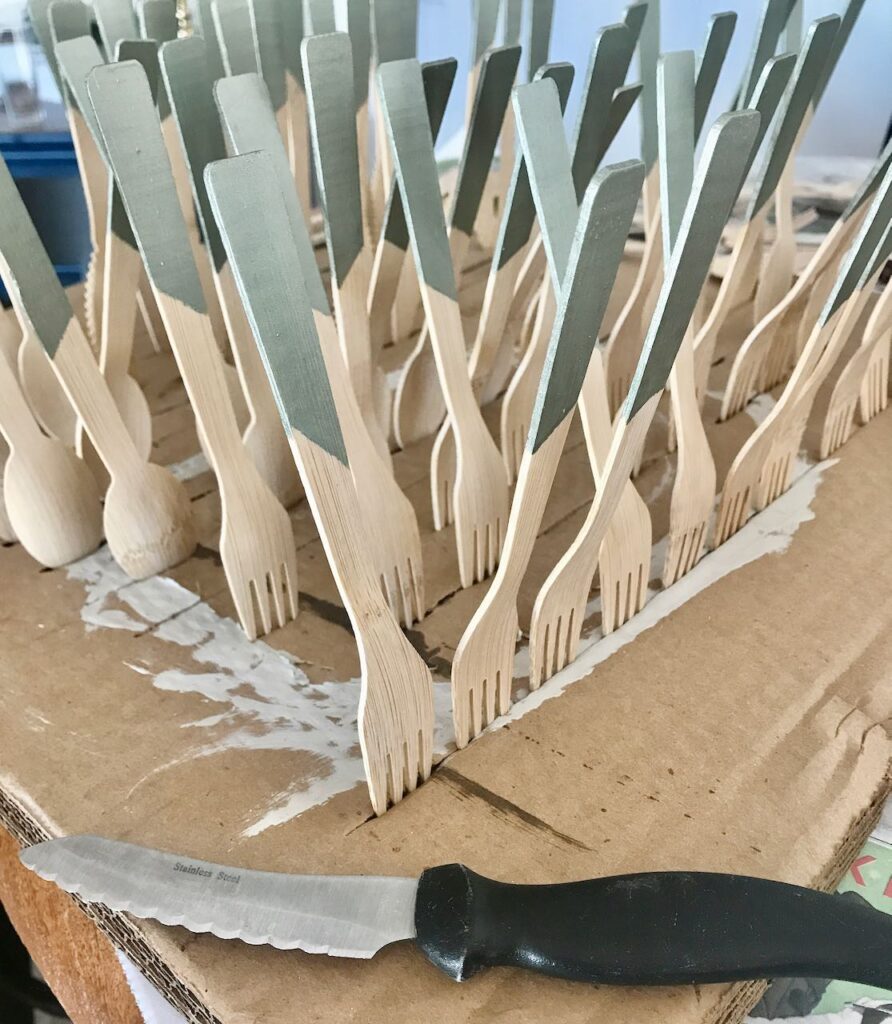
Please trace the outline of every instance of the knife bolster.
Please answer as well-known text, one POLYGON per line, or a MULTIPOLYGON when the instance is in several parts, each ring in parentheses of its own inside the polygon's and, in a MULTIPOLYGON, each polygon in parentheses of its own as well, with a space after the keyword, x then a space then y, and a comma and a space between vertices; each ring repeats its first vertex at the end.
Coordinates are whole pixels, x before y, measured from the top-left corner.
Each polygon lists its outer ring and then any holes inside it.
POLYGON ((433 964, 456 981, 463 981, 480 971, 486 965, 481 956, 472 950, 476 921, 475 904, 481 887, 492 885, 488 880, 460 864, 449 864, 425 870, 420 877, 417 891, 415 912, 416 944, 433 964))

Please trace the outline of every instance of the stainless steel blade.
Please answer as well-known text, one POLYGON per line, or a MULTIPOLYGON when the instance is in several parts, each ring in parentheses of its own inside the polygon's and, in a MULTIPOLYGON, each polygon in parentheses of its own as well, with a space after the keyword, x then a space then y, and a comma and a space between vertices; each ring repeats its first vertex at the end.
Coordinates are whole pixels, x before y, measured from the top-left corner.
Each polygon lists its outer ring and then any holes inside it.
POLYGON ((99 903, 116 910, 228 939, 345 957, 368 958, 388 943, 415 936, 414 911, 418 879, 400 877, 299 875, 265 872, 228 867, 98 837, 82 835, 45 842, 22 851, 21 859, 25 866, 88 903, 99 903))

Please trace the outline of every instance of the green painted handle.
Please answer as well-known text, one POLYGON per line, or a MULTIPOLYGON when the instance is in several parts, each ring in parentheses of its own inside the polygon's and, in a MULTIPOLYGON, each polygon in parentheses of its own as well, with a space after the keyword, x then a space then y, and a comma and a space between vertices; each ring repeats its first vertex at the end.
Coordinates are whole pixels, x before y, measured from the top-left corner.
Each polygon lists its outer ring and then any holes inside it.
POLYGON ((818 77, 818 81, 815 87, 812 101, 813 107, 817 107, 820 101, 832 75, 866 0, 849 0, 843 13, 841 22, 833 43, 830 54, 818 77))
POLYGON ((105 60, 97 44, 91 35, 82 35, 74 38, 61 41, 55 47, 56 61, 68 100, 73 107, 81 112, 88 127, 102 152, 104 152, 104 144, 96 123, 86 86, 86 76, 94 67, 105 64, 105 60))
POLYGON ((79 0, 56 0, 51 5, 49 12, 50 31, 54 46, 63 41, 89 35, 91 30, 91 15, 86 5, 79 0))
POLYGON ((817 19, 809 28, 804 45, 792 74, 792 83, 784 97, 777 115, 777 125, 769 142, 768 151, 757 179, 756 190, 747 214, 750 219, 756 215, 773 195, 809 106, 821 70, 828 58, 840 21, 837 16, 817 19))
POLYGON ((219 271, 226 262, 225 249, 210 208, 204 181, 204 169, 210 162, 226 158, 225 142, 214 102, 204 39, 198 35, 166 42, 160 49, 160 64, 185 157, 202 234, 215 267, 219 271))
POLYGON ((287 72, 302 86, 303 80, 302 76, 301 47, 305 33, 303 3, 284 0, 281 6, 282 28, 283 61, 287 72))
POLYGON ((875 191, 886 172, 892 164, 892 139, 890 139, 844 211, 841 215, 841 220, 846 220, 852 216, 875 191))
POLYGON ((695 140, 699 139, 731 41, 736 26, 737 16, 736 12, 724 12, 711 16, 705 42, 697 62, 695 90, 695 113, 694 124, 695 140))
POLYGON ((606 134, 609 129, 615 92, 623 85, 634 50, 633 35, 625 24, 615 24, 602 29, 598 34, 593 45, 581 102, 574 131, 572 165, 573 181, 579 203, 606 147, 604 143, 606 134))
MULTIPOLYGON (((207 49, 207 57, 213 81, 223 77, 226 73, 213 12, 213 0, 194 0, 190 7, 194 20, 194 34, 200 35, 204 38, 207 49)), ((292 7, 302 12, 302 3, 285 4, 286 10, 292 7)))
POLYGON ((890 240, 892 236, 892 166, 886 172, 856 237, 851 246, 829 297, 821 314, 820 322, 825 325, 837 310, 851 297, 855 290, 863 288, 889 254, 890 240))
MULTIPOLYGON (((427 110, 433 142, 436 143, 451 91, 457 68, 457 61, 453 58, 446 59, 422 64, 422 76, 427 110)), ((404 251, 409 249, 409 234, 398 183, 393 178, 385 208, 382 235, 386 241, 404 251)))
POLYGON ((707 274, 721 234, 743 181, 743 171, 757 138, 760 115, 755 111, 746 110, 724 115, 717 120, 707 135, 679 233, 646 337, 642 354, 627 398, 620 413, 624 420, 630 421, 647 402, 664 388, 707 274))
POLYGON ((212 0, 211 8, 222 60, 226 74, 232 75, 259 71, 251 12, 248 0, 212 0))
POLYGON ((519 45, 487 50, 483 57, 470 119, 458 172, 449 219, 451 226, 462 231, 468 236, 472 234, 513 86, 515 82, 521 53, 519 45))
POLYGON ((538 70, 548 62, 554 10, 554 0, 530 0, 530 11, 528 19, 528 33, 526 47, 526 52, 528 56, 527 79, 532 80, 538 70))
POLYGON ((616 90, 611 105, 606 126, 595 162, 596 166, 600 165, 622 126, 642 92, 643 88, 639 82, 633 84, 625 85, 616 90))
POLYGON ((495 38, 500 6, 500 0, 473 0, 473 42, 471 54, 471 65, 478 64, 487 49, 493 45, 495 38))
POLYGON ((604 169, 594 177, 578 209, 572 174, 570 153, 561 125, 559 97, 554 82, 540 81, 516 89, 514 102, 518 135, 527 166, 543 239, 558 298, 558 309, 527 439, 527 448, 535 453, 575 406, 597 338, 644 178, 644 164, 637 160, 604 169))
POLYGON ((355 106, 357 111, 368 102, 368 95, 371 59, 371 14, 369 0, 347 0, 347 31, 352 45, 354 80, 354 92, 355 106))
POLYGON ((139 36, 138 25, 131 0, 92 0, 93 9, 98 25, 103 47, 110 60, 115 53, 118 43, 123 39, 133 39, 139 36))
POLYGON ((304 0, 305 16, 307 24, 307 37, 337 32, 333 0, 304 0))
POLYGON ((176 13, 176 4, 171 0, 143 0, 138 9, 138 16, 140 32, 143 38, 154 40, 158 45, 177 38, 178 32, 178 25, 176 13))
POLYGON ((630 31, 632 35, 633 47, 637 47, 646 16, 649 2, 645 1, 631 4, 624 11, 623 22, 630 31))
POLYGON ((504 0, 503 36, 505 45, 513 45, 520 44, 524 0, 504 0))
POLYGON ((68 300, 4 160, 0 157, 0 251, 8 268, 8 274, 4 274, 4 282, 16 307, 24 312, 38 339, 50 358, 54 356, 73 314, 68 300))
POLYGON ((286 103, 286 89, 283 39, 282 0, 249 0, 254 36, 256 62, 267 86, 271 101, 277 111, 286 103))
POLYGON ((157 98, 160 81, 160 69, 157 44, 154 40, 134 39, 121 39, 116 46, 114 56, 115 61, 135 60, 141 65, 146 75, 153 100, 157 98))
POLYGON ((313 154, 322 207, 325 217, 325 231, 332 273, 339 287, 343 284, 364 245, 363 218, 354 103, 354 87, 351 43, 348 35, 341 33, 307 36, 303 42, 304 81, 307 94, 313 154))
POLYGON ((383 116, 408 224, 415 248, 418 274, 423 283, 449 298, 457 299, 456 287, 440 193, 440 189, 431 133, 426 111, 420 65, 417 60, 410 59, 381 64, 377 72, 383 116))
POLYGON ((658 64, 657 82, 660 188, 664 266, 668 266, 678 234, 692 185, 694 172, 695 124, 695 60, 693 51, 676 51, 662 55, 658 64))
POLYGON ((418 7, 417 0, 374 0, 372 7, 373 48, 375 63, 378 67, 388 62, 407 59, 415 57, 417 50, 417 25, 418 7))
POLYGON ((53 0, 27 0, 27 6, 32 27, 61 93, 63 89, 63 84, 56 60, 49 14, 49 7, 53 0))
POLYGON ((747 176, 786 89, 798 58, 790 53, 769 59, 765 66, 752 98, 750 108, 757 111, 761 118, 757 139, 757 143, 746 169, 747 176))
MULTIPOLYGON (((493 264, 498 270, 528 243, 535 219, 535 205, 530 187, 529 178, 522 150, 518 150, 505 202, 505 209, 496 243, 493 264)), ((572 84, 574 73, 573 65, 565 63, 545 64, 537 70, 534 81, 549 80, 553 82, 558 91, 560 111, 564 111, 572 84)))
POLYGON ((238 287, 283 420, 287 428, 296 430, 348 466, 348 459, 307 292, 302 283, 302 268, 271 158, 266 153, 253 153, 212 164, 207 170, 208 190, 238 287))
POLYGON ((95 68, 88 76, 88 91, 105 144, 106 150, 148 273, 156 289, 200 312, 206 312, 206 305, 179 203, 157 114, 144 70, 136 61, 95 68))
POLYGON ((751 107, 751 100, 757 83, 762 74, 765 64, 775 52, 780 38, 796 0, 765 0, 759 23, 746 66, 742 84, 738 93, 738 109, 751 107))
POLYGON ((276 176, 278 190, 283 197, 293 239, 297 247, 303 272, 302 277, 313 308, 328 315, 330 309, 313 248, 294 187, 289 162, 264 82, 257 73, 220 79, 214 86, 214 94, 224 131, 232 152, 238 155, 259 151, 266 152, 276 176))
POLYGON ((640 35, 638 46, 639 60, 639 75, 642 86, 641 103, 641 135, 642 157, 649 172, 658 159, 657 115, 656 102, 656 71, 660 48, 660 0, 648 0, 648 9, 640 35))

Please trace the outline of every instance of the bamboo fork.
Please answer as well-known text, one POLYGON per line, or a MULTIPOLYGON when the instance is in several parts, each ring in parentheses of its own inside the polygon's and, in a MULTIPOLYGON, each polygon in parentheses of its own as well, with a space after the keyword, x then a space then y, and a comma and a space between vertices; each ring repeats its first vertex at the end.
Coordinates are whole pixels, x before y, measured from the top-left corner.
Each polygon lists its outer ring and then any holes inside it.
POLYGON ((867 203, 892 161, 892 142, 890 142, 875 163, 848 205, 830 229, 796 282, 781 302, 753 328, 736 355, 723 398, 720 420, 724 420, 741 411, 750 399, 777 370, 766 365, 789 348, 794 350, 797 358, 815 323, 835 281, 847 245, 860 225, 867 208, 867 203), (798 343, 798 337, 804 333, 805 337, 801 347, 798 343), (787 336, 773 343, 777 333, 787 336))
POLYGON ((95 68, 88 77, 88 88, 112 168, 167 328, 167 332, 220 489, 222 521, 219 552, 240 621, 251 639, 272 629, 273 615, 281 626, 297 612, 296 561, 293 537, 288 515, 266 486, 242 445, 224 375, 222 358, 212 335, 197 271, 145 73, 139 64, 132 62, 95 68))
POLYGON ((303 270, 280 191, 280 180, 267 153, 255 153, 214 164, 208 170, 209 192, 270 379, 323 544, 358 644, 363 681, 359 709, 359 736, 373 808, 378 815, 429 776, 432 757, 433 723, 432 679, 429 670, 402 633, 385 603, 367 554, 373 538, 357 498, 333 393, 334 381, 326 368, 306 289, 302 284, 303 270))
MULTIPOLYGON (((107 222, 104 230, 102 292, 101 338, 99 350, 99 368, 105 378, 122 418, 141 456, 147 460, 151 454, 152 432, 151 414, 144 393, 129 372, 137 310, 137 292, 142 270, 142 261, 117 189, 112 178, 108 181, 107 222)), ((80 111, 96 148, 101 154, 103 145, 101 134, 95 122, 86 87, 87 73, 106 62, 90 34, 56 44, 57 63, 67 87, 70 101, 80 111)), ((119 52, 129 50, 131 56, 145 59, 153 92, 157 83, 157 63, 154 42, 122 40, 118 47, 119 52)))
POLYGON ((855 412, 860 403, 868 408, 868 415, 862 415, 862 423, 866 422, 886 405, 888 400, 888 354, 892 321, 892 289, 887 285, 865 327, 861 343, 837 379, 825 417, 820 446, 820 457, 825 459, 850 439, 855 427, 855 412))
POLYGON ((723 543, 744 525, 752 508, 762 509, 789 487, 791 473, 817 392, 838 358, 870 295, 873 279, 878 275, 892 242, 892 172, 889 168, 847 256, 842 270, 781 397, 768 416, 741 448, 726 477, 716 522, 716 545, 723 543))
POLYGON ((10 448, 3 470, 3 496, 8 523, 12 533, 35 560, 48 567, 61 566, 84 556, 96 549, 102 541, 102 510, 96 482, 86 465, 68 448, 57 439, 48 437, 41 431, 33 418, 10 363, 0 352, 0 433, 10 448))
MULTIPOLYGON (((816 20, 810 27, 790 77, 790 84, 777 107, 773 130, 754 186, 755 192, 747 208, 744 224, 736 239, 727 270, 709 315, 695 338, 695 369, 699 399, 702 407, 712 360, 719 334, 740 294, 751 291, 756 281, 749 276, 753 271, 753 257, 760 245, 769 203, 788 159, 823 65, 831 50, 840 19, 836 16, 816 20)), ((777 81, 779 63, 783 57, 767 63, 753 97, 754 106, 762 112, 764 126, 776 104, 772 83, 777 81)))
POLYGON ((587 190, 577 219, 576 196, 568 175, 566 202, 558 205, 559 218, 544 215, 552 197, 542 193, 538 173, 540 162, 547 164, 556 133, 563 135, 556 86, 545 80, 518 87, 515 93, 515 113, 543 231, 555 239, 566 267, 552 339, 508 521, 504 554, 498 572, 460 640, 452 666, 453 719, 458 747, 463 747, 510 704, 514 653, 518 630, 517 596, 527 567, 585 374, 597 337, 597 327, 604 312, 643 179, 641 162, 632 162, 599 172, 587 190), (535 133, 526 138, 522 118, 535 133))
POLYGON ((222 80, 216 84, 215 95, 231 151, 239 155, 262 150, 268 155, 277 174, 301 264, 303 280, 309 295, 326 362, 357 493, 362 495, 364 519, 372 542, 367 554, 394 615, 408 626, 424 617, 424 582, 420 535, 414 510, 380 457, 366 429, 342 359, 335 326, 299 202, 291 184, 286 153, 280 139, 262 81, 255 74, 222 80))
MULTIPOLYGON (((551 293, 560 296, 572 245, 572 228, 577 219, 580 180, 579 161, 573 161, 559 120, 554 119, 552 98, 541 90, 538 95, 528 91, 517 96, 516 117, 524 157, 527 162, 551 276, 551 293)), ((652 541, 650 514, 631 481, 626 481, 613 518, 598 551, 601 581, 603 630, 606 634, 619 627, 642 607, 646 599, 652 541)), ((600 488, 612 431, 601 351, 595 348, 588 360, 578 403, 595 485, 600 488)), ((617 267, 608 261, 604 266, 611 284, 617 267)), ((640 189, 643 182, 643 172, 628 179, 640 189)), ((592 320, 590 331, 597 337, 599 321, 592 320)), ((634 211, 638 196, 629 196, 630 211, 634 211)), ((618 217, 627 229, 631 221, 632 212, 627 219, 618 217)), ((635 165, 640 173, 643 165, 635 165)))
POLYGON ((315 168, 323 208, 336 320, 342 353, 367 431, 387 471, 392 472, 386 425, 389 421, 389 393, 383 373, 373 360, 366 305, 368 295, 372 255, 366 243, 353 97, 355 90, 350 37, 342 33, 309 36, 302 42, 304 78, 308 101, 315 168))
MULTIPOLYGON (((519 46, 489 49, 483 57, 460 164, 447 222, 449 250, 456 284, 460 284, 466 259, 499 136, 515 78, 520 56, 519 46)), ((437 366, 431 342, 431 325, 426 322, 400 375, 394 402, 394 432, 397 442, 403 447, 435 432, 443 421, 446 409, 437 374, 437 366)), ((437 475, 436 456, 432 466, 435 525, 438 530, 449 522, 448 507, 437 493, 436 485, 452 475, 452 463, 445 459, 440 480, 437 475)))
MULTIPOLYGON (((307 108, 301 60, 301 47, 304 34, 304 22, 303 3, 281 3, 283 57, 285 68, 286 94, 286 111, 288 124, 287 145, 290 165, 304 217, 309 218, 312 211, 310 169, 311 158, 307 116, 307 108)), ((213 75, 215 81, 222 76, 213 75)))
MULTIPOLYGON (((367 308, 372 356, 377 359, 381 350, 391 337, 391 317, 401 275, 410 243, 402 200, 397 182, 394 178, 390 183, 388 196, 383 215, 383 221, 371 271, 367 308)), ((422 63, 422 77, 429 123, 435 145, 454 81, 457 63, 454 57, 439 61, 422 63)))
MULTIPOLYGON (((602 145, 615 92, 623 84, 634 50, 635 42, 629 29, 623 23, 602 28, 594 42, 581 104, 575 129, 572 163, 572 175, 578 203, 597 167, 599 156, 607 148, 602 145)), ((536 318, 530 340, 507 389, 501 408, 501 448, 509 479, 513 479, 518 470, 556 309, 556 298, 552 288, 543 282, 536 318)))
POLYGON ((295 503, 302 493, 287 441, 283 436, 274 399, 241 302, 218 230, 211 213, 204 181, 204 168, 211 161, 224 158, 226 154, 225 142, 214 102, 204 39, 194 36, 165 43, 160 50, 161 66, 191 181, 201 232, 212 260, 213 280, 223 313, 249 415, 247 426, 241 435, 244 446, 261 477, 278 500, 286 507, 295 503))
POLYGON ((453 504, 461 586, 466 587, 494 570, 501 548, 508 511, 508 488, 499 452, 485 424, 470 385, 460 315, 429 125, 425 107, 420 65, 415 59, 384 64, 378 70, 382 106, 401 192, 441 385, 455 432, 458 452, 453 504))
POLYGON ((535 688, 575 657, 584 620, 585 609, 594 574, 597 553, 619 497, 638 456, 708 271, 713 252, 732 206, 757 139, 760 116, 757 111, 742 111, 721 116, 708 133, 679 231, 631 389, 619 415, 595 500, 577 537, 550 574, 535 600, 530 633, 530 686, 535 688))
POLYGON ((190 556, 195 546, 189 501, 182 484, 165 468, 147 463, 136 450, 92 355, 88 342, 50 263, 5 163, 0 160, 0 272, 21 323, 26 322, 43 347, 52 368, 81 419, 112 480, 104 503, 103 528, 112 555, 129 576, 140 578, 160 572, 190 556))

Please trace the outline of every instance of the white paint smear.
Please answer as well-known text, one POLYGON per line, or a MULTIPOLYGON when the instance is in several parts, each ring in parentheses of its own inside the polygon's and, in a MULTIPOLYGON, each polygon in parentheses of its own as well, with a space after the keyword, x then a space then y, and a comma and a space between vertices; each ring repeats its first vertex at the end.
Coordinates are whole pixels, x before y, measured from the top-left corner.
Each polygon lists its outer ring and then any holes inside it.
MULTIPOLYGON (((127 663, 139 685, 151 684, 161 690, 200 698, 205 706, 195 718, 180 725, 187 733, 177 760, 157 766, 138 786, 148 784, 159 774, 193 760, 236 749, 292 752, 300 766, 291 785, 279 792, 258 792, 256 806, 244 821, 243 834, 250 837, 289 820, 364 781, 357 726, 360 680, 312 682, 296 657, 263 641, 250 642, 235 621, 222 617, 187 589, 165 576, 134 582, 121 571, 105 548, 66 568, 70 577, 84 584, 86 599, 80 614, 87 630, 126 629, 138 634, 150 632, 159 640, 189 650, 195 670, 173 667, 160 671, 136 658, 127 663)), ((517 701, 508 714, 492 724, 491 731, 526 715, 588 675, 600 663, 697 594, 731 572, 767 554, 783 553, 801 523, 814 518, 810 507, 823 473, 831 460, 802 472, 790 490, 668 590, 652 592, 642 612, 606 638, 596 629, 583 638, 578 659, 537 690, 517 701)), ((436 748, 438 760, 453 748, 449 682, 435 682, 436 748)), ((524 645, 515 658, 515 677, 528 676, 529 652, 524 645)), ((653 576, 658 576, 665 552, 665 539, 653 547, 653 576)), ((597 596, 588 605, 590 615, 601 606, 597 596)))

